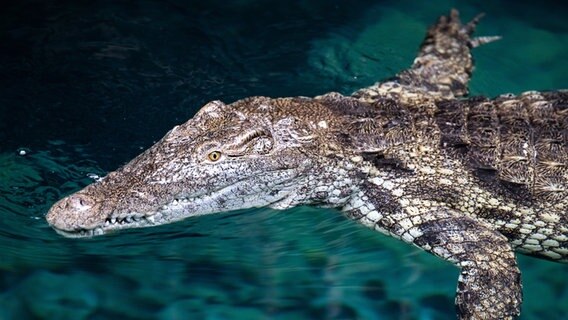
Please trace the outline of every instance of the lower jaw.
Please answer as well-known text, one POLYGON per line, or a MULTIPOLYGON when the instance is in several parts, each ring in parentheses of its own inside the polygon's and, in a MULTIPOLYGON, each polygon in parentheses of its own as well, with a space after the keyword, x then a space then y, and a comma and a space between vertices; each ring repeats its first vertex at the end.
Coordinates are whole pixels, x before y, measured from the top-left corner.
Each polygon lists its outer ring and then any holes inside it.
POLYGON ((98 230, 96 234, 95 233, 95 229, 89 230, 74 231, 72 232, 54 228, 55 231, 59 234, 67 238, 85 238, 92 237, 96 235, 101 235, 105 233, 105 232, 101 230, 100 233, 98 230))
POLYGON ((110 221, 105 221, 104 226, 99 226, 92 229, 82 229, 71 231, 59 229, 54 226, 54 230, 59 234, 65 237, 70 238, 88 238, 96 236, 100 236, 106 234, 110 232, 119 230, 124 229, 128 229, 148 227, 154 225, 152 221, 155 221, 155 219, 147 220, 149 219, 145 219, 140 221, 126 222, 120 223, 118 222, 114 223, 110 223, 110 221))

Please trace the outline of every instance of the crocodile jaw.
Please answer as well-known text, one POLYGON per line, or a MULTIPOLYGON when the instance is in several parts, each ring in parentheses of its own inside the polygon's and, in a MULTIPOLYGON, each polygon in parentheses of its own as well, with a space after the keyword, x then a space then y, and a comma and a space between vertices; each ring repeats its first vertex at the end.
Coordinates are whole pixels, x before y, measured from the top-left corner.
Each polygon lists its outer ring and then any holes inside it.
POLYGON ((190 210, 192 199, 175 199, 171 202, 155 210, 142 213, 138 212, 132 212, 117 214, 109 214, 105 219, 98 219, 93 223, 87 223, 86 221, 82 224, 77 223, 78 220, 72 218, 90 209, 93 213, 93 207, 88 207, 84 208, 78 207, 73 208, 71 203, 76 202, 78 197, 85 197, 80 192, 69 196, 61 200, 51 208, 46 217, 48 222, 54 229, 59 234, 69 238, 77 238, 97 236, 105 234, 116 230, 148 227, 160 225, 182 220, 186 217, 208 213, 204 212, 191 214, 190 210))
POLYGON ((155 169, 146 174, 143 183, 135 183, 144 178, 145 167, 139 163, 155 163, 154 158, 148 158, 146 154, 142 154, 127 165, 79 191, 60 200, 52 206, 46 217, 48 223, 61 235, 72 238, 98 236, 115 230, 148 227, 171 223, 195 216, 214 213, 272 205, 294 197, 298 186, 303 184, 304 174, 311 165, 309 158, 296 162, 276 162, 264 157, 255 157, 238 161, 228 161, 217 166, 210 166, 198 163, 192 163, 176 166, 180 161, 168 161, 162 168, 176 168, 175 174, 165 169, 159 175, 155 169))
POLYGON ((176 222, 189 217, 233 210, 265 206, 280 202, 292 194, 294 189, 291 182, 296 175, 296 170, 289 169, 280 175, 281 179, 272 179, 280 191, 271 193, 266 190, 253 189, 257 191, 236 198, 231 196, 243 190, 252 190, 251 186, 256 185, 258 179, 246 179, 206 193, 198 192, 191 195, 182 196, 166 197, 167 200, 156 205, 138 206, 145 210, 125 211, 123 203, 117 203, 113 205, 113 199, 97 196, 99 187, 107 188, 107 186, 99 186, 98 182, 74 194, 62 199, 52 206, 46 217, 49 224, 61 235, 72 238, 91 237, 105 234, 115 230, 149 227, 176 222))

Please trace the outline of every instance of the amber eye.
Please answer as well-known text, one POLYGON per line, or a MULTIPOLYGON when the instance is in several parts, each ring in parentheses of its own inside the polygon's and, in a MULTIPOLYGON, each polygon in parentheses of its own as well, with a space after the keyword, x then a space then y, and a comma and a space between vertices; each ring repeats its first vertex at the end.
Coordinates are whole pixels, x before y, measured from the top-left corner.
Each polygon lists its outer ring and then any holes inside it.
POLYGON ((209 160, 214 162, 219 160, 221 156, 221 152, 219 151, 213 151, 208 154, 208 158, 209 160))

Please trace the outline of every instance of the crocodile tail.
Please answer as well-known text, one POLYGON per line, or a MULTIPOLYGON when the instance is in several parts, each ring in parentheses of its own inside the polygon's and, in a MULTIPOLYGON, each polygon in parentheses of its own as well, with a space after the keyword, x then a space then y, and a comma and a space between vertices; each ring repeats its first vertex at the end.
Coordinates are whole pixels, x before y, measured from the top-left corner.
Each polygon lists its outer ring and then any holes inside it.
POLYGON ((457 98, 468 94, 468 85, 474 66, 471 49, 486 43, 498 40, 500 36, 478 37, 472 37, 477 25, 484 14, 478 15, 468 23, 462 24, 457 10, 453 9, 448 16, 441 16, 435 24, 430 27, 421 45, 420 50, 411 67, 401 72, 391 79, 360 90, 354 93, 355 97, 368 101, 372 96, 397 95, 405 101, 405 96, 426 95, 436 100, 457 98))

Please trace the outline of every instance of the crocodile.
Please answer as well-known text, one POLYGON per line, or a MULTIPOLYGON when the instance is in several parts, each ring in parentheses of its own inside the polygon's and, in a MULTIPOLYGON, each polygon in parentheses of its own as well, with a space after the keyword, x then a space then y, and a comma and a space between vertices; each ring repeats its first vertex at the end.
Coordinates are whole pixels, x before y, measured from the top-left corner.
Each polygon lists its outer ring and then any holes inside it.
POLYGON ((301 205, 332 208, 365 226, 418 247, 460 268, 455 304, 458 319, 513 319, 519 315, 522 301, 521 277, 514 251, 562 263, 568 262, 568 90, 506 94, 493 98, 469 96, 468 85, 474 68, 471 49, 500 38, 472 36, 481 16, 463 24, 456 9, 442 16, 429 28, 411 67, 390 78, 359 90, 349 96, 333 92, 314 97, 273 98, 257 96, 226 104, 220 101, 209 102, 198 111, 193 118, 169 131, 161 140, 118 170, 55 203, 46 216, 47 222, 60 234, 67 237, 87 237, 106 234, 114 230, 162 225, 195 216, 256 207, 286 209, 301 205))

